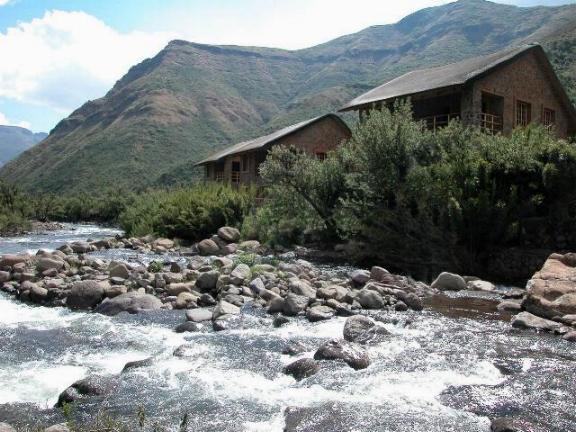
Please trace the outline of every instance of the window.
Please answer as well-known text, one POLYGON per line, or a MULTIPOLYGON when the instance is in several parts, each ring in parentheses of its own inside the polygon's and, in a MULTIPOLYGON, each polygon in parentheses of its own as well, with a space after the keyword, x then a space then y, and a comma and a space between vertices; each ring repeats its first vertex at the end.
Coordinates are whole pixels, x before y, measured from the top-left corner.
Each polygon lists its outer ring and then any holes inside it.
POLYGON ((221 170, 217 170, 215 173, 215 180, 221 182, 224 180, 224 172, 221 170))
POLYGON ((242 172, 248 172, 249 170, 249 159, 248 155, 242 155, 241 160, 241 168, 242 172))
POLYGON ((325 152, 316 152, 315 155, 316 158, 321 161, 325 160, 327 155, 326 154, 325 152))
POLYGON ((555 124, 556 119, 555 118, 555 111, 551 109, 544 108, 543 113, 542 123, 547 129, 551 129, 555 124))
POLYGON ((526 126, 530 123, 531 119, 531 104, 521 101, 517 101, 516 106, 516 126, 526 126))

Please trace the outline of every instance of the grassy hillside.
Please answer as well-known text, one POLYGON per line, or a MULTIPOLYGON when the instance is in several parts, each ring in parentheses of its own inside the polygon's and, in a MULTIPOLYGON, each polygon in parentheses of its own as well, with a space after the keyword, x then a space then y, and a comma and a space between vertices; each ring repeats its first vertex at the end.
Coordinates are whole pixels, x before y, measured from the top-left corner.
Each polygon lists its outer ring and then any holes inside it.
POLYGON ((13 126, 4 126, 0 125, 0 166, 15 158, 23 152, 47 137, 47 134, 43 133, 35 133, 24 128, 13 126))
POLYGON ((575 73, 576 6, 526 8, 497 4, 482 0, 461 0, 451 4, 422 10, 392 25, 375 26, 312 48, 296 51, 246 47, 202 45, 180 41, 172 42, 156 56, 132 68, 104 98, 87 103, 58 125, 45 141, 2 169, 0 176, 33 191, 64 191, 93 190, 109 186, 140 188, 152 185, 193 181, 196 176, 192 164, 217 148, 338 108, 351 98, 384 81, 414 68, 443 64, 536 40, 543 43, 573 98, 576 93, 575 73))

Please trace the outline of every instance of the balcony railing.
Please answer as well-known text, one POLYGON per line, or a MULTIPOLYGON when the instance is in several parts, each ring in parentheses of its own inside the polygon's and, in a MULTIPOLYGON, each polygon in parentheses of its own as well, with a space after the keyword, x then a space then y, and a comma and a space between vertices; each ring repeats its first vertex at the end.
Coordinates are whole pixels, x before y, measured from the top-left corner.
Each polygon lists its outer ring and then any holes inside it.
POLYGON ((460 113, 452 113, 450 114, 444 114, 429 116, 424 117, 420 119, 425 122, 427 128, 431 130, 436 130, 437 128, 441 128, 446 126, 451 122, 449 121, 455 120, 460 118, 460 113))
POLYGON ((502 116, 492 114, 484 113, 480 113, 480 125, 483 131, 488 133, 495 134, 502 132, 503 126, 502 116))

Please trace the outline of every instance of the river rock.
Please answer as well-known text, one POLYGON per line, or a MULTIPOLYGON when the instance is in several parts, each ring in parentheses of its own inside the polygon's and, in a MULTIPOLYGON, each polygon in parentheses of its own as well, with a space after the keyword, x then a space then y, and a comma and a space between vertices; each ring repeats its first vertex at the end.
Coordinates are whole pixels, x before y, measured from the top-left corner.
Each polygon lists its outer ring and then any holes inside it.
POLYGON ((229 243, 235 243, 239 241, 241 236, 240 232, 238 229, 231 227, 220 227, 222 228, 218 229, 217 234, 220 238, 221 239, 229 243))
POLYGON ((532 424, 526 421, 517 419, 508 418, 499 418, 491 420, 491 432, 537 432, 537 431, 532 424))
POLYGON ((209 292, 215 290, 217 285, 220 274, 218 271, 209 271, 207 272, 201 273, 196 281, 196 286, 200 291, 205 292, 209 292))
POLYGON ((164 238, 160 238, 155 240, 152 244, 153 248, 160 248, 166 250, 168 250, 174 248, 174 241, 169 239, 164 238))
POLYGON ((48 270, 53 270, 60 271, 64 267, 65 263, 61 259, 44 257, 40 259, 36 262, 36 269, 40 272, 44 272, 48 270))
POLYGON ((458 291, 467 289, 467 284, 463 277, 459 275, 447 272, 442 272, 431 285, 432 288, 437 289, 443 291, 458 291))
POLYGON ((197 248, 200 255, 205 256, 217 255, 220 251, 220 247, 219 246, 216 242, 211 239, 205 239, 207 240, 203 240, 197 244, 197 248))
POLYGON ((67 297, 66 305, 73 309, 90 309, 102 301, 104 297, 104 288, 99 282, 90 280, 76 282, 74 283, 67 297))
POLYGON ((7 423, 0 422, 0 432, 17 432, 15 431, 17 430, 7 423))
POLYGON ((290 282, 289 286, 289 290, 293 293, 299 296, 304 296, 310 299, 316 298, 316 290, 305 281, 300 279, 295 279, 290 282))
POLYGON ((318 306, 314 306, 307 309, 306 314, 307 319, 311 322, 316 322, 324 320, 327 320, 331 318, 335 315, 335 310, 327 306, 320 305, 318 306))
POLYGON ((197 309, 186 310, 186 316, 187 320, 192 322, 199 323, 211 320, 213 315, 212 311, 202 308, 197 309))
POLYGON ((151 366, 154 362, 154 358, 150 357, 149 358, 138 360, 127 362, 124 367, 122 371, 122 373, 124 373, 130 370, 145 367, 151 366))
POLYGON ((386 303, 381 295, 377 291, 371 290, 364 288, 357 293, 356 299, 361 306, 366 309, 382 309, 386 307, 386 303))
POLYGON ((200 328, 197 323, 191 321, 187 321, 179 325, 175 328, 175 332, 177 333, 196 332, 200 330, 200 328))
POLYGON ((266 287, 264 283, 260 277, 256 278, 250 282, 249 287, 254 294, 258 295, 262 292, 266 290, 266 287))
POLYGON ((467 283, 467 288, 470 290, 475 291, 479 291, 492 292, 496 290, 496 286, 490 282, 481 280, 472 280, 467 283))
POLYGON ((8 254, 0 257, 0 269, 2 269, 12 267, 16 265, 17 264, 26 263, 32 258, 28 255, 16 255, 8 254))
POLYGON ((44 432, 70 432, 70 428, 69 428, 67 423, 61 423, 49 427, 45 429, 44 428, 44 432))
POLYGON ((193 308, 197 307, 197 301, 199 297, 189 292, 181 292, 177 297, 175 304, 175 309, 186 309, 193 308))
POLYGON ((6 282, 7 282, 11 279, 11 275, 9 272, 5 271, 0 271, 0 284, 6 282))
POLYGON ((497 307, 497 310, 503 312, 510 312, 514 313, 519 312, 522 310, 521 302, 519 301, 510 300, 507 300, 500 302, 497 307))
POLYGON ((131 314, 139 313, 144 311, 157 310, 162 307, 162 302, 153 295, 136 292, 129 292, 111 299, 105 299, 95 310, 95 312, 105 315, 113 316, 123 312, 127 312, 131 314))
MULTIPOLYGON (((290 316, 295 316, 304 311, 308 305, 310 299, 306 296, 298 295, 293 293, 289 293, 286 298, 281 301, 283 309, 284 314, 290 316)), ((272 301, 270 307, 272 309, 272 301)))
POLYGON ((31 284, 30 295, 31 300, 35 302, 41 302, 45 301, 48 297, 48 290, 35 284, 31 284))
POLYGON ((370 278, 378 282, 383 282, 388 280, 390 276, 390 274, 387 270, 383 268, 378 266, 373 266, 370 273, 370 278))
POLYGON ((350 277, 353 283, 357 286, 363 286, 370 280, 371 276, 370 272, 366 270, 354 270, 350 275, 350 277))
POLYGON ((367 368, 371 362, 367 352, 359 346, 344 340, 333 339, 319 347, 314 356, 314 360, 342 360, 345 362, 351 367, 357 370, 367 368))
POLYGON ((130 271, 129 271, 127 266, 123 263, 112 261, 109 265, 108 269, 109 275, 111 278, 116 277, 124 279, 128 279, 130 276, 130 271))
POLYGON ((261 247, 261 243, 255 240, 248 240, 250 241, 245 241, 241 243, 238 245, 239 249, 240 249, 247 252, 258 252, 258 251, 261 247))
POLYGON ((249 266, 245 264, 238 264, 230 274, 230 283, 237 285, 241 285, 251 277, 251 271, 249 266))
POLYGON ((564 335, 563 338, 565 340, 569 342, 576 342, 576 331, 570 331, 564 335))
POLYGON ((240 308, 223 300, 218 303, 213 312, 212 317, 213 320, 216 320, 225 315, 236 315, 240 313, 240 308))
POLYGON ((166 287, 166 293, 171 296, 177 296, 181 294, 182 293, 190 293, 192 292, 194 287, 195 287, 195 283, 172 283, 166 287))
POLYGON ((358 315, 347 318, 344 326, 343 335, 345 340, 349 342, 354 342, 362 344, 379 343, 389 339, 390 334, 385 327, 379 325, 372 319, 366 316, 358 315))
POLYGON ((92 245, 87 242, 83 241, 78 241, 70 244, 70 246, 74 253, 81 254, 87 253, 92 251, 93 249, 92 245))
POLYGON ((511 322, 513 327, 519 328, 523 328, 532 329, 540 331, 561 332, 564 327, 560 323, 542 318, 532 314, 528 312, 523 312, 513 317, 511 322))
POLYGON ((283 371, 285 374, 293 376, 297 381, 307 378, 315 374, 320 370, 320 366, 318 362, 313 359, 308 358, 304 358, 296 361, 286 366, 283 371))
POLYGON ((401 290, 397 290, 393 293, 398 299, 405 304, 411 309, 417 311, 421 311, 424 309, 424 305, 422 299, 415 294, 410 292, 406 292, 401 290))
POLYGON ((319 288, 316 292, 316 296, 319 298, 329 300, 327 299, 332 299, 336 300, 340 302, 344 301, 348 294, 348 289, 344 287, 337 285, 330 285, 330 286, 319 288))
POLYGON ((93 375, 76 382, 69 387, 60 394, 56 406, 61 407, 66 403, 71 403, 76 401, 85 397, 100 396, 104 396, 110 393, 116 384, 116 379, 112 377, 106 377, 97 375, 93 375))

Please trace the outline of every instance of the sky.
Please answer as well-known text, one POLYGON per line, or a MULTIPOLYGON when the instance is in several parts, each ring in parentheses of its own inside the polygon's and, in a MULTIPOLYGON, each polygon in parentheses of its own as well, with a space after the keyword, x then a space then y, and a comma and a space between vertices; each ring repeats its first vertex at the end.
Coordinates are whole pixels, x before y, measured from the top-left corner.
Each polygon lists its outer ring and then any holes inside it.
MULTIPOLYGON (((202 43, 264 46, 291 49, 305 48, 375 25, 394 23, 409 14, 423 8, 449 3, 451 0, 193 0, 0 0, 0 125, 15 125, 47 133, 60 120, 87 101, 102 97, 132 66, 160 51, 170 40, 179 39, 202 43)), ((576 0, 497 0, 497 2, 521 6, 576 4, 576 0)))

